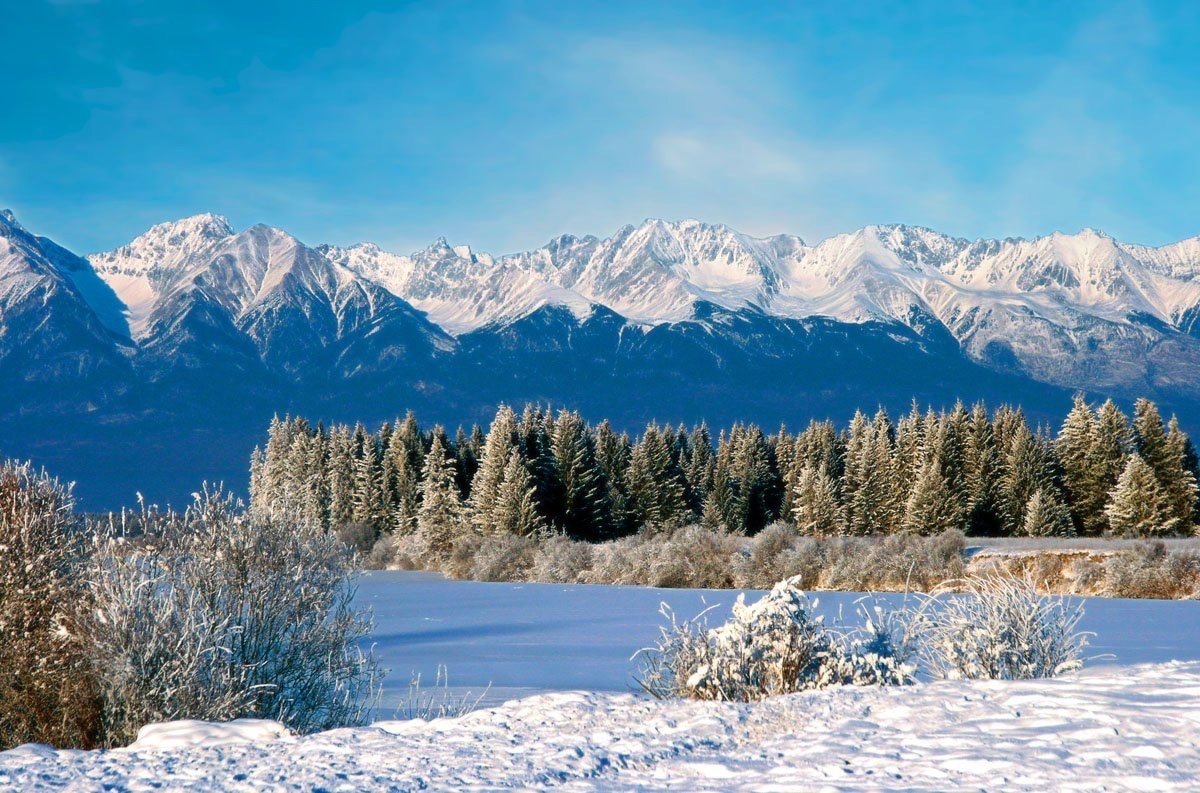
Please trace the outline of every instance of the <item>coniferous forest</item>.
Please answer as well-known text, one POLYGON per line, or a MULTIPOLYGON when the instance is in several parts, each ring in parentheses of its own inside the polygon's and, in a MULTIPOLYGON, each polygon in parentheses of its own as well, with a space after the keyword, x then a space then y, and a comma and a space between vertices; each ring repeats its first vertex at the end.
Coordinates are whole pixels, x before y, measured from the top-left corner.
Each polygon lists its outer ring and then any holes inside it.
POLYGON ((1096 406, 1078 397, 1060 429, 1030 426, 1019 408, 957 405, 947 412, 913 410, 896 420, 883 411, 856 414, 847 427, 815 420, 799 433, 741 424, 722 429, 650 425, 635 439, 604 422, 589 424, 576 412, 526 405, 520 413, 501 405, 489 429, 460 427, 452 438, 442 426, 423 428, 413 414, 373 431, 361 426, 311 424, 303 418, 274 419, 265 447, 256 450, 251 461, 251 509, 264 515, 285 514, 332 531, 356 533, 360 546, 391 537, 418 537, 431 552, 445 556, 461 537, 558 535, 590 542, 657 533, 692 524, 734 534, 753 535, 775 522, 810 536, 934 535, 957 530, 969 536, 1074 536, 1162 537, 1194 534, 1197 512, 1197 455, 1175 418, 1164 419, 1153 402, 1139 399, 1130 418, 1112 400, 1096 406))

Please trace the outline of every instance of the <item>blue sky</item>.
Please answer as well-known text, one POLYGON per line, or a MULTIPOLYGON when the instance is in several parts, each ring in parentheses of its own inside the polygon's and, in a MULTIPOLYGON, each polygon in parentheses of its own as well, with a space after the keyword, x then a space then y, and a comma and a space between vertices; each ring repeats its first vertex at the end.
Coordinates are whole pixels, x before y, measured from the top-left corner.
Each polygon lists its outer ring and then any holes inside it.
POLYGON ((907 222, 963 236, 1026 236, 1095 226, 1123 239, 1155 244, 1200 234, 1200 3, 1010 2, 1006 3, 482 2, 200 3, 59 0, 8 3, 2 25, 5 112, 0 113, 0 206, 11 206, 26 225, 81 252, 116 247, 156 222, 208 210, 225 214, 240 228, 260 221, 284 227, 308 243, 369 240, 406 252, 441 236, 497 253, 533 247, 562 232, 604 234, 647 217, 697 217, 757 234, 789 231, 813 240, 871 223, 907 222))

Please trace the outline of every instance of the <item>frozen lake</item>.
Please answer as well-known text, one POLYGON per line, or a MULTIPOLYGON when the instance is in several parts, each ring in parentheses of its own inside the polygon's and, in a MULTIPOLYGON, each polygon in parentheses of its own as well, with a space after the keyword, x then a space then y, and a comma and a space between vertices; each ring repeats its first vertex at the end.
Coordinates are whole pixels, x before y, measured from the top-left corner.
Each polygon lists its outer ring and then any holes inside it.
MULTIPOLYGON (((738 593, 732 590, 690 590, 584 585, 489 583, 450 581, 437 574, 393 571, 365 572, 359 584, 358 601, 371 607, 376 616, 375 649, 388 670, 380 716, 404 699, 412 673, 420 673, 426 685, 435 679, 439 664, 447 666, 452 691, 481 693, 491 684, 485 704, 548 691, 578 690, 620 692, 632 689, 630 655, 654 640, 661 622, 659 604, 666 601, 681 618, 693 616, 707 605, 720 604, 710 616, 713 623, 723 621, 738 593)), ((1084 629, 1095 633, 1088 654, 1113 656, 1094 660, 1091 665, 1200 660, 1200 602, 1085 598, 1084 629)), ((815 593, 828 620, 841 610, 852 618, 858 593, 815 593)), ((899 602, 903 595, 877 595, 883 602, 899 602)))

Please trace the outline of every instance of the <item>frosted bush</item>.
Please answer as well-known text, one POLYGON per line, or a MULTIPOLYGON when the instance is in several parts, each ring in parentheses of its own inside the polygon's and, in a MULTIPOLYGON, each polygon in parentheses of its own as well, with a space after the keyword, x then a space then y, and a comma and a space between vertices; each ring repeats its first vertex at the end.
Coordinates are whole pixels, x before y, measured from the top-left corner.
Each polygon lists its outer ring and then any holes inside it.
POLYGON ((961 582, 962 594, 937 593, 926 599, 913 621, 920 635, 922 655, 932 674, 952 679, 994 679, 1011 680, 1050 677, 1080 669, 1088 634, 1077 630, 1084 608, 1061 597, 1039 596, 1031 579, 992 575, 961 582))
POLYGON ((51 743, 61 746, 89 746, 97 740, 99 724, 98 704, 86 657, 86 646, 80 641, 77 624, 88 595, 80 580, 83 556, 70 488, 25 464, 5 463, 0 468, 0 751, 25 742, 51 743))
POLYGON ((591 568, 593 560, 593 546, 586 542, 571 540, 567 535, 555 534, 546 538, 537 548, 529 578, 534 581, 552 583, 580 583, 591 568))
POLYGON ((739 553, 738 539, 727 534, 715 532, 697 525, 676 529, 664 540, 656 539, 642 546, 651 554, 648 582, 651 586, 673 588, 727 588, 732 586, 732 577, 735 561, 739 553))
POLYGON ((743 594, 738 597, 729 620, 717 628, 707 629, 705 615, 680 623, 665 605, 661 611, 670 622, 662 628, 658 644, 637 653, 641 666, 637 679, 645 690, 655 696, 730 701, 756 701, 770 696, 836 685, 903 685, 913 681, 914 668, 907 662, 911 651, 906 631, 897 618, 879 609, 859 611, 866 620, 858 629, 846 632, 826 626, 820 616, 813 614, 817 602, 809 600, 794 577, 780 582, 755 603, 747 605, 743 594))
POLYGON ((495 582, 514 581, 518 582, 527 580, 529 571, 533 565, 538 543, 534 538, 501 532, 484 537, 478 546, 473 556, 470 576, 473 580, 495 582))
POLYGON ((593 548, 593 561, 591 569, 584 574, 585 583, 629 585, 648 585, 651 579, 651 570, 662 543, 662 538, 639 534, 633 536, 599 544, 593 548))
POLYGON ((962 554, 966 543, 961 532, 949 531, 932 537, 903 533, 877 538, 832 538, 821 543, 822 568, 819 585, 825 589, 847 591, 906 591, 912 589, 929 589, 945 581, 960 578, 963 572, 962 554))
POLYGON ((822 668, 817 687, 833 685, 908 685, 914 683, 917 667, 913 662, 917 654, 916 638, 913 634, 910 614, 906 609, 890 610, 871 600, 857 603, 858 627, 839 633, 835 652, 829 654, 822 668))
POLYGON ((1167 598, 1195 597, 1200 590, 1200 554, 1190 550, 1168 551, 1164 543, 1159 541, 1141 544, 1138 548, 1114 554, 1104 562, 1104 594, 1115 597, 1136 598, 1167 598))
POLYGON ((377 541, 377 534, 375 529, 371 524, 360 522, 352 522, 343 525, 337 529, 335 533, 340 540, 358 553, 365 556, 371 552, 377 541))
POLYGON ((790 525, 775 522, 749 540, 748 552, 740 555, 735 559, 734 584, 740 588, 767 589, 783 579, 799 576, 801 588, 813 589, 818 583, 822 561, 820 541, 799 535, 790 525))
POLYGON ((239 512, 230 497, 206 493, 182 516, 168 515, 134 546, 118 535, 100 539, 87 576, 94 607, 84 627, 104 707, 105 732, 110 743, 128 743, 143 724, 181 719, 225 720, 242 717, 277 719, 299 733, 362 722, 377 693, 378 663, 359 647, 370 635, 371 617, 353 607, 353 552, 333 534, 276 520, 253 519, 239 512))

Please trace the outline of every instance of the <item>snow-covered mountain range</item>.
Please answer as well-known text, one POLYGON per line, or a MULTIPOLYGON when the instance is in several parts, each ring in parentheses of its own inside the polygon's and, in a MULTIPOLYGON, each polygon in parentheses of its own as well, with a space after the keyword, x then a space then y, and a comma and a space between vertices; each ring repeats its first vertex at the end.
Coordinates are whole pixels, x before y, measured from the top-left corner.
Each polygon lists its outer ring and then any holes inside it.
POLYGON ((1200 372, 1197 319, 1200 315, 1200 237, 1158 248, 1125 244, 1088 228, 1073 236, 1059 233, 1037 239, 965 240, 910 226, 872 226, 810 245, 790 234, 755 239, 718 224, 649 220, 637 227, 627 226, 608 238, 562 236, 535 250, 497 258, 439 240, 424 251, 400 256, 368 243, 346 248, 321 246, 322 253, 412 303, 448 332, 457 335, 513 321, 544 305, 563 305, 582 321, 599 304, 634 323, 655 325, 693 320, 698 303, 785 319, 820 317, 853 324, 875 321, 902 325, 922 334, 938 324, 952 335, 970 358, 986 365, 1013 368, 1041 381, 1077 389, 1152 389, 1161 384, 1190 384, 1200 372))
POLYGON ((155 226, 119 249, 82 258, 26 230, 7 212, 0 214, 0 369, 6 408, 0 422, 30 426, 30 416, 92 417, 108 426, 133 426, 156 417, 212 427, 251 425, 278 409, 375 420, 413 406, 447 422, 483 419, 499 400, 566 403, 633 424, 646 418, 780 421, 918 399, 942 404, 959 397, 1022 402, 1037 413, 1079 388, 1098 396, 1153 396, 1183 412, 1200 403, 1193 393, 1200 380, 1200 237, 1157 248, 1124 243, 1092 229, 1031 239, 965 240, 910 226, 873 226, 810 244, 791 234, 759 238, 693 220, 627 225, 608 238, 561 236, 532 251, 496 256, 440 239, 422 251, 401 255, 372 244, 307 246, 283 230, 259 225, 238 232, 221 216, 205 214, 155 226))

